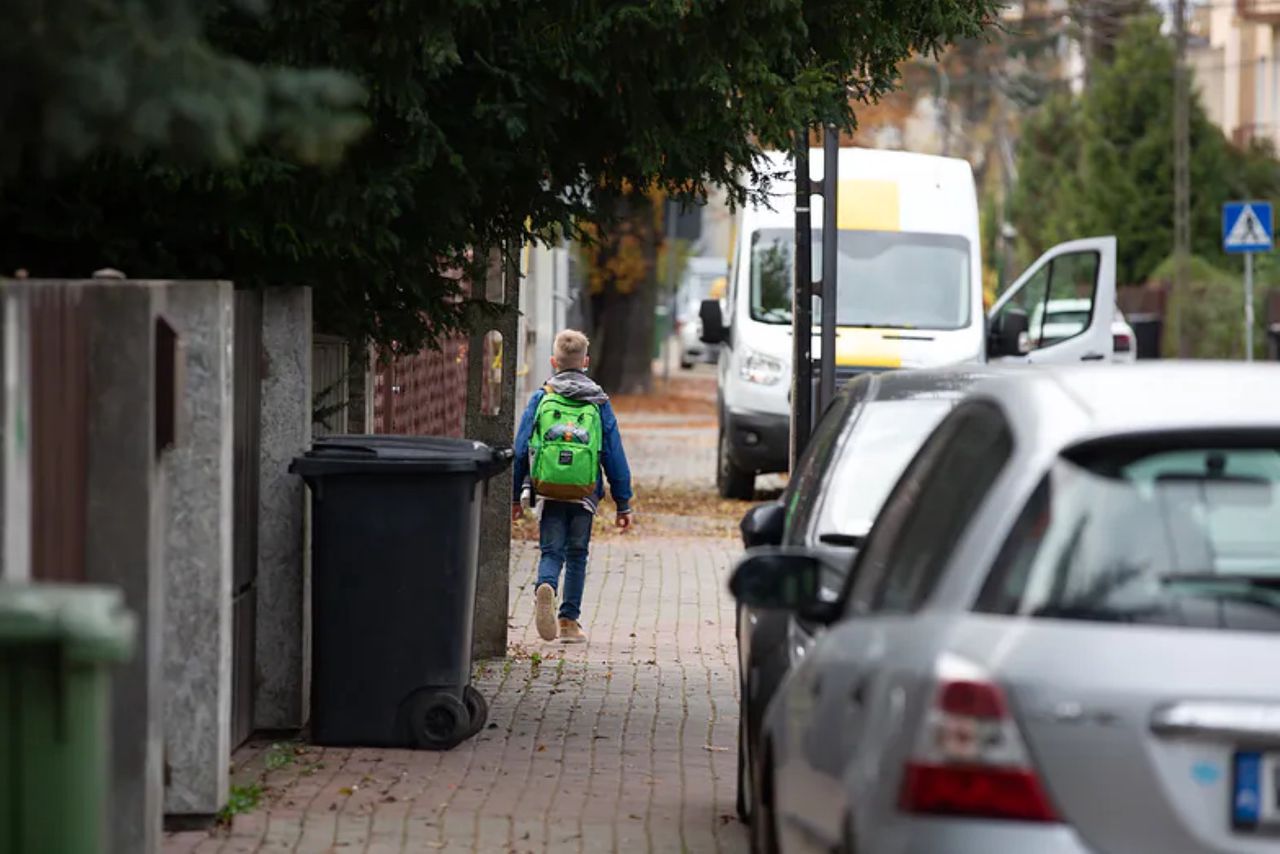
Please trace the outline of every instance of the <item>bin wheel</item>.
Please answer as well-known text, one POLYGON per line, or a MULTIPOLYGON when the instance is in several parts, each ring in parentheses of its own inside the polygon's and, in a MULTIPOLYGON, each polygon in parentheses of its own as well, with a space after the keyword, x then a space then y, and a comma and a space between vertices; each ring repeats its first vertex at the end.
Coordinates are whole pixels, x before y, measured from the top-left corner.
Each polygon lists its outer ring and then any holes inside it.
POLYGON ((470 736, 471 721, 467 706, 455 696, 445 693, 424 693, 415 697, 408 712, 413 744, 419 748, 433 750, 449 750, 470 736))
POLYGON ((471 685, 467 685, 463 691, 463 701, 470 718, 470 725, 466 738, 473 737, 481 731, 487 722, 488 710, 488 704, 483 695, 471 685))

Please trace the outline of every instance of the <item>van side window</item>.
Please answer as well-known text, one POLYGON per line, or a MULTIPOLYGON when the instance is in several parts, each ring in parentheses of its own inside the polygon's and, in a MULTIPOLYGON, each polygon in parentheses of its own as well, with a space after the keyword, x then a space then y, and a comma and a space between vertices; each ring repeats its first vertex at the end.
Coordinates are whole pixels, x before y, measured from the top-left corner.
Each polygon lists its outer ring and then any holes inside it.
POLYGON ((954 548, 1012 454, 1014 440, 1003 415, 994 405, 977 402, 962 405, 940 426, 910 466, 885 505, 858 564, 849 607, 859 612, 904 613, 919 609, 933 591, 954 548))

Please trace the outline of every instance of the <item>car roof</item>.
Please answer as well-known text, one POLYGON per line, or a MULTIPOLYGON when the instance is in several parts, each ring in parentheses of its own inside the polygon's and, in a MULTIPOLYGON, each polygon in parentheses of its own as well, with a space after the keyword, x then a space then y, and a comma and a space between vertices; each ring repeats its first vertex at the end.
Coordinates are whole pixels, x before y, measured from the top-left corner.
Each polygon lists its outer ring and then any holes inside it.
POLYGON ((1094 439, 1131 434, 1201 430, 1274 428, 1280 431, 1280 363, 1263 364, 1161 361, 1131 364, 1037 365, 1006 371, 975 387, 972 394, 997 401, 1017 431, 1064 448, 1094 439))
POLYGON ((986 364, 964 364, 937 368, 896 370, 863 374, 849 381, 846 387, 850 393, 866 388, 862 395, 864 402, 894 401, 924 398, 961 398, 979 384, 1008 372, 1010 368, 986 364))

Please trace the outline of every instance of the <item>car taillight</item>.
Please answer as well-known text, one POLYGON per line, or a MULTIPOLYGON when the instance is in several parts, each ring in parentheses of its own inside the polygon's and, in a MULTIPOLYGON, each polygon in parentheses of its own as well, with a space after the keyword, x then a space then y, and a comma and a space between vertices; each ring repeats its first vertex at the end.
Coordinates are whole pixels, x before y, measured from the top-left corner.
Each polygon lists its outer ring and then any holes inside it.
POLYGON ((1024 741, 1000 688, 981 674, 970 663, 948 656, 940 664, 936 691, 916 749, 906 767, 900 797, 900 807, 906 812, 1046 822, 1059 821, 1033 767, 1024 741))
POLYGON ((1116 333, 1113 336, 1113 347, 1115 352, 1120 353, 1128 353, 1132 348, 1132 339, 1128 334, 1116 333))

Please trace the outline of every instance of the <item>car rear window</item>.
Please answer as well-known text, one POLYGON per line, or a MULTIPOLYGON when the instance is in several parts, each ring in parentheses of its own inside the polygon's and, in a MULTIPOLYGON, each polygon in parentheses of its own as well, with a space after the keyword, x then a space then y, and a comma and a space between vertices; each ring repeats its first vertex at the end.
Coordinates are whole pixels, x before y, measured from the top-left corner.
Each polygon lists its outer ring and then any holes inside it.
POLYGON ((994 565, 976 605, 976 611, 1047 618, 1280 632, 1280 449, 1275 447, 1154 449, 1146 453, 1127 451, 1123 458, 1097 458, 1087 462, 1059 461, 1031 495, 994 565))

